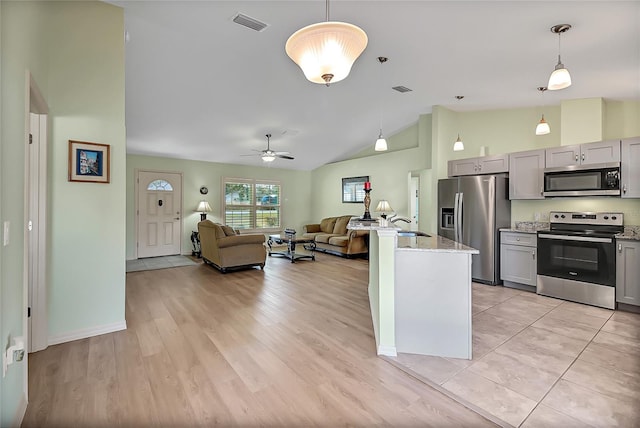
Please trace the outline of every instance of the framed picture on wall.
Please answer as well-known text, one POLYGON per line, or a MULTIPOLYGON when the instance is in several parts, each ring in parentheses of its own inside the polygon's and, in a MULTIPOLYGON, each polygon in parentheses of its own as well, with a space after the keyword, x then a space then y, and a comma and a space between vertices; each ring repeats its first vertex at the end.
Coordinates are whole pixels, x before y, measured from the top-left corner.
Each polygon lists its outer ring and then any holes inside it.
POLYGON ((85 182, 110 183, 110 146, 105 144, 69 140, 69 150, 68 181, 85 182))
POLYGON ((356 177, 342 178, 342 203, 363 203, 365 194, 364 189, 364 184, 369 181, 369 176, 362 176, 356 177))

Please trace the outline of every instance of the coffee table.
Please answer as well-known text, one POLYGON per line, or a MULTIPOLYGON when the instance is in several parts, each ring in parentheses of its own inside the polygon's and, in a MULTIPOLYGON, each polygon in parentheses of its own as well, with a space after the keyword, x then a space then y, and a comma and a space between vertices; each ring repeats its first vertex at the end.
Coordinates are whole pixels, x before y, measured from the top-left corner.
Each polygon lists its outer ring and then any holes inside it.
POLYGON ((288 258, 293 264, 297 260, 311 259, 315 261, 315 253, 316 245, 313 238, 298 238, 294 235, 284 234, 276 234, 270 235, 267 241, 269 256, 278 256, 288 258), (279 244, 277 245, 286 244, 287 246, 287 251, 272 251, 272 244, 279 244), (310 251, 310 254, 295 254, 296 245, 302 245, 306 250, 310 251))

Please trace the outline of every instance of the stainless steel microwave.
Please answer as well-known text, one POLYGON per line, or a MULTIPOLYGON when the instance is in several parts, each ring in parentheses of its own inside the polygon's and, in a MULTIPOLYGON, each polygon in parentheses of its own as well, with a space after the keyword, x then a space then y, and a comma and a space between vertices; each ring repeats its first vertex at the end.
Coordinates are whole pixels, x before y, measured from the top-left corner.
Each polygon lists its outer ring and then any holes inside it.
POLYGON ((620 187, 620 163, 607 163, 603 164, 597 164, 548 168, 544 170, 544 190, 543 195, 546 197, 579 196, 618 196, 621 194, 620 187))

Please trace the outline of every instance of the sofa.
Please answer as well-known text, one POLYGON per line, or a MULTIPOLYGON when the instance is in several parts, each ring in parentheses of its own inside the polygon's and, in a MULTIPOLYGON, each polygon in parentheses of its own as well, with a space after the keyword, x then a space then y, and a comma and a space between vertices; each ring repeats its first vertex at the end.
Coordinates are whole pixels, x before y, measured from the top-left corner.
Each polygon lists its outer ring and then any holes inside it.
POLYGON ((240 235, 231 227, 215 223, 209 220, 205 220, 198 223, 198 229, 200 240, 201 255, 205 263, 210 264, 224 273, 233 268, 258 266, 262 269, 264 268, 266 259, 265 236, 262 234, 254 234, 240 235))
POLYGON ((319 224, 308 224, 304 226, 303 235, 304 238, 313 238, 316 245, 316 251, 323 252, 346 257, 363 256, 367 257, 368 251, 368 231, 358 230, 347 230, 347 226, 352 216, 350 215, 323 218, 319 224))

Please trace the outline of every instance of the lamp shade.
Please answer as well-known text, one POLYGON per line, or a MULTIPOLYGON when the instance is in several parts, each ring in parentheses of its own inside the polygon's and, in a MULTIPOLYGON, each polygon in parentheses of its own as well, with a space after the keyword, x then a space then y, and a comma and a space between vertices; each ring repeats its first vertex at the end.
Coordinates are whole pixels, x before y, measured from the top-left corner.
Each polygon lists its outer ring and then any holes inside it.
POLYGON ((455 142, 454 143, 453 150, 456 151, 463 151, 464 149, 464 145, 458 133, 458 136, 455 142))
POLYGON ((391 212, 393 211, 390 205, 387 200, 380 200, 375 210, 377 212, 391 212))
POLYGON ((386 139, 382 136, 381 132, 376 142, 374 148, 375 151, 387 151, 387 148, 388 150, 386 139))
POLYGON ((366 34, 361 28, 348 23, 329 21, 307 26, 295 32, 286 42, 285 49, 287 54, 302 70, 306 78, 313 83, 327 84, 345 79, 349 74, 353 64, 367 46, 368 38, 366 34))
POLYGON ((550 90, 558 90, 563 89, 568 87, 572 84, 570 75, 568 70, 564 66, 560 61, 556 66, 549 79, 547 87, 550 90))
POLYGON ((194 211, 204 213, 213 211, 210 205, 207 201, 202 200, 198 205, 197 209, 194 211))
POLYGON ((545 121, 544 116, 543 114, 542 117, 540 121, 537 125, 535 131, 536 135, 545 135, 550 133, 550 128, 549 124, 545 121))

